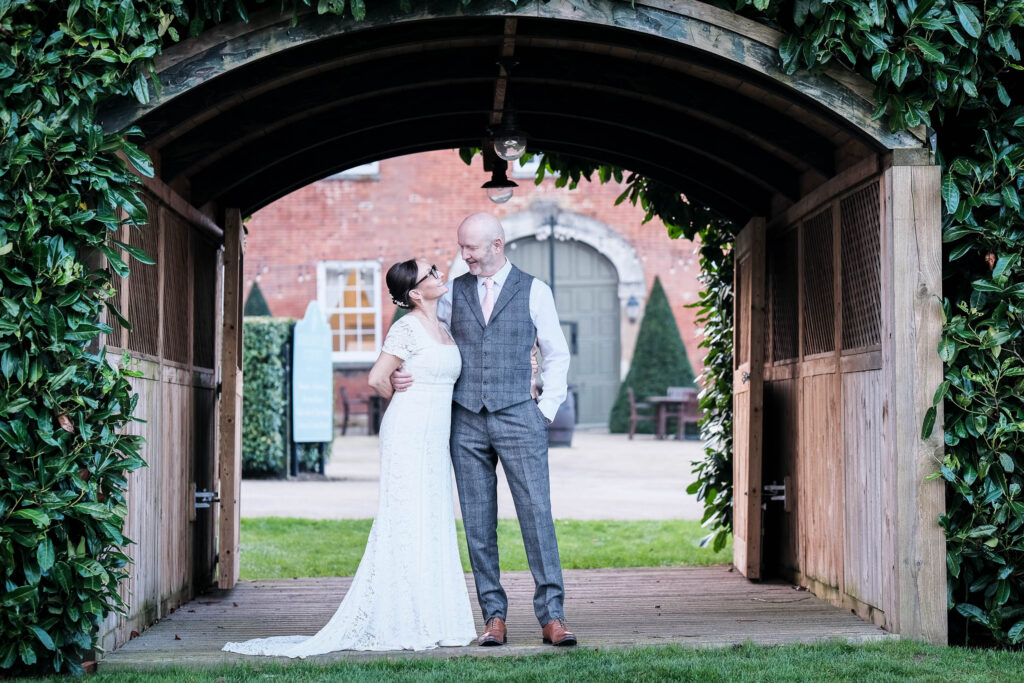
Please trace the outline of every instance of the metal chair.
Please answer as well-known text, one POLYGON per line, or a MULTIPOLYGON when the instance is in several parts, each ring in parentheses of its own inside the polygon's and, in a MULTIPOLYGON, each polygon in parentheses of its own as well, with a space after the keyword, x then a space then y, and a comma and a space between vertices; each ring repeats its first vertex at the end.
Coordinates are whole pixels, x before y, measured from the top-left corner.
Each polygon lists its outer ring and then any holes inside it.
POLYGON ((654 418, 652 415, 639 413, 638 409, 650 409, 650 404, 641 402, 641 403, 636 402, 633 388, 627 388, 630 409, 628 438, 632 440, 635 433, 638 422, 650 422, 653 424, 654 418))
POLYGON ((366 396, 365 400, 367 405, 367 435, 373 435, 379 434, 380 426, 388 401, 382 397, 376 394, 371 394, 366 396))
POLYGON ((343 384, 340 388, 340 401, 343 411, 343 415, 341 425, 341 435, 345 436, 346 434, 350 416, 350 404, 346 388, 343 384))

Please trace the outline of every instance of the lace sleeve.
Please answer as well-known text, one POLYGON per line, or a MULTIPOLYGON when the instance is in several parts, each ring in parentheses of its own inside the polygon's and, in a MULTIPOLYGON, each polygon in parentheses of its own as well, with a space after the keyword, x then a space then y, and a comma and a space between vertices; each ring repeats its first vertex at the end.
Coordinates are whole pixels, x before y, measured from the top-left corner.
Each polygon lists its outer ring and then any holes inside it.
POLYGON ((404 360, 410 358, 421 346, 420 341, 412 324, 407 319, 401 319, 391 326, 382 346, 381 350, 404 360))

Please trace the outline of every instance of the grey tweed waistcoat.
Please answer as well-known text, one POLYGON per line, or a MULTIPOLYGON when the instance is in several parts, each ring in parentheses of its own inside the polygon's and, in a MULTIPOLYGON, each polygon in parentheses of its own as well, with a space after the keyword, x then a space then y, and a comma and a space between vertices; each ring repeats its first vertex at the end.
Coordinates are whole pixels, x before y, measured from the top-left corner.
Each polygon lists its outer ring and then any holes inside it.
POLYGON ((462 357, 462 372, 454 387, 453 400, 470 411, 479 413, 484 408, 493 412, 530 399, 530 385, 532 370, 530 357, 537 333, 530 314, 529 300, 533 278, 513 266, 495 302, 489 321, 485 325, 477 288, 477 277, 468 273, 453 280, 451 330, 462 357))

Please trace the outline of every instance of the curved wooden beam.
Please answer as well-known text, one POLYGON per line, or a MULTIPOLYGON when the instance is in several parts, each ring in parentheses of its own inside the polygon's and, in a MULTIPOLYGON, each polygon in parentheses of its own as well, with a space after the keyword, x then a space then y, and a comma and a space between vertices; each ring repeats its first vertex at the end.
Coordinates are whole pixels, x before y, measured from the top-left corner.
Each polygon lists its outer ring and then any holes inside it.
MULTIPOLYGON (((271 166, 254 170, 218 194, 224 203, 241 207, 243 214, 250 214, 297 189, 344 169, 361 163, 422 152, 455 148, 476 142, 464 137, 461 126, 455 125, 429 141, 389 145, 386 141, 393 138, 387 130, 381 137, 385 142, 367 143, 364 150, 353 151, 352 139, 338 139, 294 152, 271 166)), ((641 173, 651 178, 675 187, 685 188, 684 193, 693 200, 705 204, 730 219, 739 220, 768 210, 769 195, 755 191, 730 194, 709 183, 700 167, 686 174, 677 166, 631 156, 627 152, 603 149, 595 145, 567 143, 561 139, 541 139, 536 140, 537 150, 570 154, 600 163, 608 163, 641 173)))
MULTIPOLYGON (((550 138, 559 130, 564 130, 570 141, 583 129, 602 139, 614 139, 617 147, 632 147, 639 157, 649 150, 658 156, 667 153, 695 158, 712 170, 721 167, 744 185, 779 193, 794 202, 799 196, 798 171, 757 147, 722 135, 702 122, 673 114, 670 118, 638 105, 632 105, 628 113, 616 113, 614 108, 587 98, 587 93, 573 93, 568 83, 564 88, 574 95, 581 111, 594 114, 576 114, 559 111, 519 109, 521 120, 536 122, 533 130, 550 138)), ((339 137, 335 129, 344 126, 343 136, 353 138, 373 133, 383 126, 418 121, 426 126, 446 117, 485 120, 490 112, 467 107, 471 102, 461 102, 441 96, 429 97, 423 91, 418 100, 436 103, 436 106, 407 111, 396 104, 410 90, 398 89, 391 93, 397 100, 382 99, 388 91, 380 91, 344 101, 347 106, 359 106, 353 110, 342 110, 334 104, 299 111, 289 116, 274 117, 274 124, 247 131, 241 125, 233 139, 228 136, 216 136, 227 141, 213 150, 198 148, 192 151, 188 165, 181 167, 181 158, 164 157, 164 172, 171 180, 177 176, 196 177, 196 187, 213 188, 217 180, 225 177, 224 167, 257 167, 256 158, 265 157, 273 164, 287 148, 305 146, 339 137), (248 157, 244 165, 231 160, 239 153, 248 157), (345 125, 351 119, 356 125, 345 125)), ((416 88, 428 89, 433 84, 420 82, 416 88)), ((460 83, 454 89, 461 92, 460 83)))
POLYGON ((251 24, 227 26, 171 48, 158 63, 158 73, 164 86, 160 97, 145 105, 133 104, 108 112, 103 121, 107 130, 121 130, 202 82, 282 51, 342 34, 354 34, 377 27, 447 18, 489 17, 561 20, 620 29, 681 44, 722 59, 774 81, 794 94, 794 99, 805 98, 830 111, 884 148, 921 147, 924 133, 890 132, 885 123, 871 119, 873 109, 857 79, 841 78, 835 73, 786 75, 781 71, 777 51, 780 35, 752 21, 693 0, 649 0, 634 6, 617 0, 589 0, 585 3, 568 0, 527 0, 516 7, 503 0, 479 0, 466 8, 429 1, 412 12, 401 12, 397 2, 372 3, 363 22, 327 15, 299 14, 293 27, 291 15, 274 17, 264 14, 251 24))
MULTIPOLYGON (((328 154, 320 150, 331 149, 329 164, 355 165, 353 155, 370 154, 375 144, 395 148, 424 148, 431 149, 478 144, 478 129, 469 123, 483 114, 478 111, 450 111, 442 109, 421 115, 411 115, 400 112, 393 118, 376 118, 371 123, 349 127, 328 112, 319 122, 309 121, 254 144, 244 145, 234 154, 191 176, 194 202, 201 204, 245 185, 252 177, 270 172, 288 186, 296 174, 304 177, 305 171, 294 167, 293 158, 328 154)), ((800 195, 796 175, 777 166, 747 168, 738 160, 732 164, 705 151, 697 144, 683 145, 680 141, 615 121, 594 120, 581 127, 582 117, 555 117, 547 114, 541 135, 533 137, 537 144, 550 148, 557 141, 627 158, 631 169, 644 160, 673 170, 676 175, 692 179, 685 188, 689 193, 692 187, 714 188, 716 195, 735 194, 750 198, 752 205, 765 206, 773 194, 778 193, 794 200, 800 195)), ((362 123, 371 118, 363 113, 350 113, 351 120, 362 123)), ((395 107, 374 106, 373 110, 398 111, 395 107)))
MULTIPOLYGON (((662 126, 651 134, 674 138, 693 152, 717 158, 729 147, 744 148, 727 161, 744 174, 748 165, 756 171, 769 171, 773 182, 812 169, 830 178, 835 169, 829 138, 819 137, 774 110, 747 100, 731 91, 688 81, 677 83, 687 94, 688 105, 680 105, 674 100, 607 85, 576 82, 556 77, 540 79, 529 76, 517 80, 516 87, 530 107, 547 106, 548 110, 531 110, 539 121, 544 116, 572 116, 583 111, 582 120, 618 120, 624 125, 662 126), (759 124, 764 131, 753 130, 759 124)), ((472 107, 481 100, 466 97, 474 88, 487 86, 491 76, 467 74, 436 79, 430 70, 403 75, 401 83, 384 82, 378 71, 347 73, 346 80, 327 74, 318 80, 304 79, 277 91, 264 92, 258 97, 246 97, 246 109, 208 120, 162 154, 164 174, 169 178, 197 173, 247 145, 330 112, 343 117, 345 108, 379 98, 407 95, 409 101, 433 103, 429 107, 450 106, 453 110, 472 107), (369 84, 363 88, 336 85, 355 81, 369 84), (205 138, 207 147, 189 140, 196 137, 205 138), (257 123, 250 112, 256 110, 261 114, 257 123)), ((390 104, 403 111, 416 109, 406 104, 390 104)), ((488 112, 481 112, 481 135, 488 112)), ((528 110, 518 106, 521 115, 528 110)))

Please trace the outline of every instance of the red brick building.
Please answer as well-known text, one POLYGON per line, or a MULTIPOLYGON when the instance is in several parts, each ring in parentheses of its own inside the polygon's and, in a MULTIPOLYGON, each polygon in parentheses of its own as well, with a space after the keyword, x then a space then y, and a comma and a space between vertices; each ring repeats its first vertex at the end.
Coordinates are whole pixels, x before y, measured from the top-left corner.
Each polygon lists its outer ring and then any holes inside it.
POLYGON ((554 260, 556 302, 574 357, 569 381, 575 386, 580 423, 605 423, 618 382, 628 369, 646 295, 658 275, 665 287, 695 373, 702 368, 693 309, 684 307, 697 299, 699 266, 694 242, 670 239, 661 223, 642 224, 644 212, 626 202, 614 206, 622 186, 581 183, 577 189, 556 188, 552 178, 535 187, 531 171, 523 169, 511 174, 519 184, 514 197, 504 205, 491 203, 480 186, 488 178, 478 157, 467 167, 454 151, 441 151, 385 160, 316 182, 262 209, 249 220, 245 262, 246 289, 258 282, 273 315, 300 318, 310 300, 318 299, 335 333, 335 372, 352 397, 367 393, 365 373, 377 355, 395 311, 382 277, 392 263, 414 257, 426 259, 448 273, 466 272, 457 250, 455 228, 467 214, 484 210, 500 217, 506 230, 507 253, 514 264, 550 283, 552 251, 554 260), (554 250, 548 237, 554 224, 554 250))

